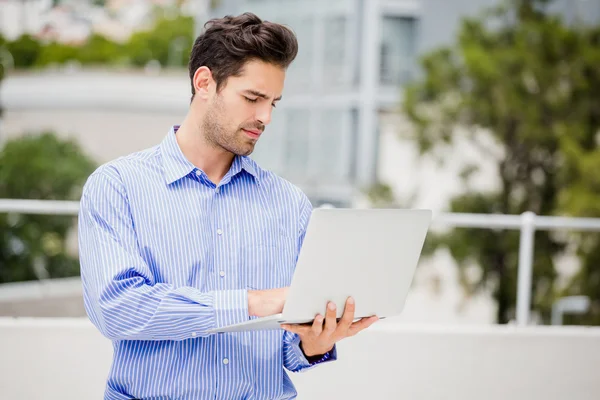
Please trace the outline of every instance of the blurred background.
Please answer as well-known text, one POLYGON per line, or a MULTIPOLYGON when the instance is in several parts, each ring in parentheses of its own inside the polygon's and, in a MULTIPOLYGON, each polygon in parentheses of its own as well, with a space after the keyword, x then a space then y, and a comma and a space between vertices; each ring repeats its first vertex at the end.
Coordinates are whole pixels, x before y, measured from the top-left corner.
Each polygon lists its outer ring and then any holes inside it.
POLYGON ((285 98, 252 157, 262 165, 299 185, 317 206, 432 208, 440 218, 433 225, 403 319, 407 321, 490 324, 511 322, 516 316, 519 267, 529 255, 532 272, 522 280, 531 303, 526 323, 551 324, 553 311, 565 307, 559 302, 576 303, 560 323, 600 325, 600 231, 561 224, 535 232, 524 259, 520 215, 527 211, 543 216, 600 217, 600 1, 392 0, 215 0, 211 1, 131 0, 5 0, 0 3, 0 199, 5 199, 0 218, 0 316, 83 316, 77 258, 76 205, 41 203, 37 214, 22 213, 23 203, 6 199, 78 201, 82 184, 95 167, 114 158, 158 144, 171 126, 183 120, 189 103, 188 54, 194 39, 209 18, 252 10, 264 19, 284 23, 296 32, 301 49, 286 78, 285 98), (478 213, 479 220, 442 218, 443 213, 478 213), (494 226, 491 214, 516 216, 494 226))
POLYGON ((180 123, 187 111, 190 95, 187 63, 190 47, 207 19, 250 11, 264 19, 289 25, 297 34, 300 50, 288 72, 284 97, 253 156, 265 168, 273 170, 305 190, 315 206, 430 208, 435 219, 400 323, 488 327, 503 324, 600 326, 600 0, 151 0, 1 0, 0 9, 0 317, 84 317, 77 253, 76 212, 82 185, 93 170, 104 162, 158 144, 172 125, 180 123))

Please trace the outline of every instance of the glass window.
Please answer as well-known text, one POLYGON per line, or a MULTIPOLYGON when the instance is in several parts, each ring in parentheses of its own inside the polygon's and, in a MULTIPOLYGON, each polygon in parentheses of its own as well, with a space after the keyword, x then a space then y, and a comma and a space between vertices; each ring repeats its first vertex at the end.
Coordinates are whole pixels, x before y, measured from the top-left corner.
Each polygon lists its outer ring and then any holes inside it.
POLYGON ((380 82, 384 85, 401 85, 407 83, 411 78, 415 62, 416 42, 416 19, 411 17, 385 16, 382 22, 381 47, 380 82))
POLYGON ((351 127, 349 117, 349 110, 331 109, 321 111, 318 131, 315 136, 315 142, 313 148, 315 152, 313 171, 314 175, 325 181, 340 183, 347 180, 349 176, 349 164, 351 148, 350 138, 352 137, 351 127))
POLYGON ((310 110, 306 109, 286 109, 285 138, 285 175, 292 180, 306 178, 309 173, 308 169, 309 161, 310 139, 310 110))
POLYGON ((288 69, 286 76, 286 87, 295 92, 308 90, 312 81, 313 62, 314 52, 313 43, 314 19, 311 15, 299 18, 279 18, 279 22, 284 24, 291 28, 296 34, 299 45, 297 57, 288 69))
POLYGON ((348 51, 347 44, 348 31, 347 18, 343 16, 329 17, 324 19, 324 39, 325 37, 324 47, 323 82, 329 86, 334 86, 347 85, 350 80, 350 75, 348 72, 351 66, 348 60, 348 51))
POLYGON ((252 158, 263 168, 280 174, 283 166, 284 153, 285 125, 285 113, 275 108, 273 111, 271 123, 267 127, 255 147, 252 158))

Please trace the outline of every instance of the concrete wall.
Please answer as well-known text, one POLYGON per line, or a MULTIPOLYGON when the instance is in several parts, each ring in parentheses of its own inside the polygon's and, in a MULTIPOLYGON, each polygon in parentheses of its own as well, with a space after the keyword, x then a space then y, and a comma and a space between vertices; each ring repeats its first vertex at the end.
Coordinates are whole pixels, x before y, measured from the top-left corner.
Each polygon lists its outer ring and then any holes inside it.
POLYGON ((48 280, 19 282, 0 284, 0 317, 86 317, 83 301, 82 286, 80 277, 72 277, 74 278, 52 279, 48 280))
MULTIPOLYGON (((360 335, 339 344, 339 361, 305 373, 292 376, 300 394, 298 399, 428 399, 469 400, 474 399, 548 400, 573 398, 583 400, 600 398, 600 376, 597 371, 600 360, 600 328, 535 327, 520 329, 509 326, 467 327, 418 326, 383 322, 360 335)), ((104 383, 111 360, 112 346, 84 319, 0 319, 0 399, 42 399, 47 400, 102 399, 104 383)))

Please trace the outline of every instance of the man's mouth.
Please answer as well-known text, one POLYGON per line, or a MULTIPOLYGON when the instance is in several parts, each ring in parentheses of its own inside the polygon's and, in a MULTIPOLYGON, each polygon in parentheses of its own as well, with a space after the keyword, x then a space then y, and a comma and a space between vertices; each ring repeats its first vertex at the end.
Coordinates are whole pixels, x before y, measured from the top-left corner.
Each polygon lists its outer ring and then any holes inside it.
POLYGON ((259 138, 262 133, 262 131, 261 130, 253 129, 246 129, 242 128, 242 129, 246 134, 252 138, 257 139, 259 138))

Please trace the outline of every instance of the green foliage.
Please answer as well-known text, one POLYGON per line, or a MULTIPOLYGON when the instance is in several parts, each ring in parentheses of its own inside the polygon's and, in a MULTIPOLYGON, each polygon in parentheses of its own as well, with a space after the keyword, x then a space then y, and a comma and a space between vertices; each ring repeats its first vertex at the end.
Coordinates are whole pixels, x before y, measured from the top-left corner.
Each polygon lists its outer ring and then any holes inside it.
POLYGON ((73 57, 84 65, 97 65, 105 63, 112 63, 116 64, 120 62, 123 57, 123 46, 97 34, 93 34, 88 39, 85 45, 78 49, 73 57))
MULTIPOLYGON (((6 61, 4 58, 6 55, 7 50, 6 47, 7 42, 5 38, 1 33, 0 36, 0 85, 6 74, 5 68, 6 69, 5 63, 6 61)), ((0 117, 1 119, 3 113, 2 108, 0 105, 0 117)))
POLYGON ((376 183, 369 188, 366 192, 367 197, 372 207, 377 208, 386 208, 393 207, 396 200, 395 195, 392 188, 388 185, 383 183, 376 183))
POLYGON ((31 36, 26 34, 21 36, 15 40, 7 43, 6 45, 7 49, 14 58, 14 66, 17 68, 25 68, 32 67, 35 63, 40 53, 42 45, 37 40, 31 36))
MULTIPOLYGON (((561 142, 564 150, 564 165, 562 177, 563 185, 559 195, 559 201, 560 211, 573 216, 600 217, 600 158, 600 103, 597 98, 590 100, 587 118, 593 128, 578 141, 573 139, 570 135, 566 135, 561 142)), ((571 239, 578 244, 578 254, 581 260, 580 269, 570 282, 565 294, 570 295, 585 294, 593 300, 590 312, 582 317, 577 316, 565 321, 573 323, 600 325, 600 232, 590 233, 574 233, 571 239)), ((595 82, 600 81, 597 70, 589 70, 589 75, 595 74, 595 82)), ((596 29, 596 44, 600 47, 600 29, 596 29)), ((600 85, 596 85, 594 90, 600 90, 600 85)), ((600 52, 596 50, 596 58, 600 52)))
POLYGON ((80 49, 76 47, 59 43, 52 42, 44 45, 42 48, 39 56, 36 60, 36 66, 45 66, 53 64, 63 64, 67 62, 77 60, 80 49))
MULTIPOLYGON (((16 199, 79 200, 82 186, 95 167, 94 163, 84 155, 78 145, 72 141, 59 139, 52 133, 46 132, 39 135, 30 135, 14 140, 8 141, 0 153, 0 198, 16 199)), ((79 273, 78 260, 66 254, 66 238, 75 221, 75 217, 44 215, 24 215, 12 213, 0 215, 0 283, 36 279, 41 276, 56 277, 74 276, 79 273)))
MULTIPOLYGON (((567 26, 559 17, 546 13, 546 0, 515 1, 487 11, 482 17, 464 19, 455 45, 431 52, 422 58, 423 79, 408 87, 405 94, 404 110, 414 125, 414 139, 422 153, 432 153, 465 137, 489 160, 495 163, 500 185, 491 193, 467 192, 451 201, 450 211, 459 212, 518 214, 529 210, 541 215, 564 214, 600 216, 600 188, 597 171, 600 167, 600 150, 596 136, 600 126, 600 40, 599 27, 567 26), (490 135, 501 152, 494 152, 480 140, 485 135, 490 135)), ((439 244, 448 246, 460 266, 464 284, 471 291, 491 286, 498 304, 498 322, 508 322, 515 305, 518 250, 518 233, 471 229, 457 229, 440 239, 439 244), (472 264, 480 265, 481 273, 476 281, 468 281, 464 272, 472 264)), ((566 246, 547 232, 536 232, 533 288, 533 306, 548 321, 552 301, 562 294, 556 285, 554 259, 566 246)), ((579 251, 585 266, 570 288, 591 296, 597 305, 600 301, 600 263, 588 261, 600 257, 594 252, 579 251), (597 282, 593 288, 582 283, 597 282)), ((469 170, 463 177, 467 182, 474 169, 469 170)), ((600 242, 596 241, 590 248, 600 249, 600 242)))
POLYGON ((175 17, 171 16, 167 13, 159 17, 151 30, 137 32, 133 34, 128 42, 125 46, 126 52, 130 58, 131 65, 142 66, 151 60, 158 60, 162 66, 183 66, 187 65, 190 50, 193 43, 193 36, 194 22, 192 17, 187 17, 181 16, 175 17))
POLYGON ((83 44, 78 46, 53 42, 43 43, 28 35, 24 35, 12 42, 8 42, 6 47, 15 60, 15 67, 22 68, 41 67, 54 64, 63 64, 70 61, 78 62, 84 65, 111 65, 120 66, 124 65, 143 66, 152 60, 156 60, 163 66, 179 67, 186 66, 193 41, 194 19, 189 16, 180 15, 177 11, 166 9, 157 9, 153 18, 153 23, 148 30, 136 32, 124 43, 118 43, 98 34, 93 34, 83 44))

